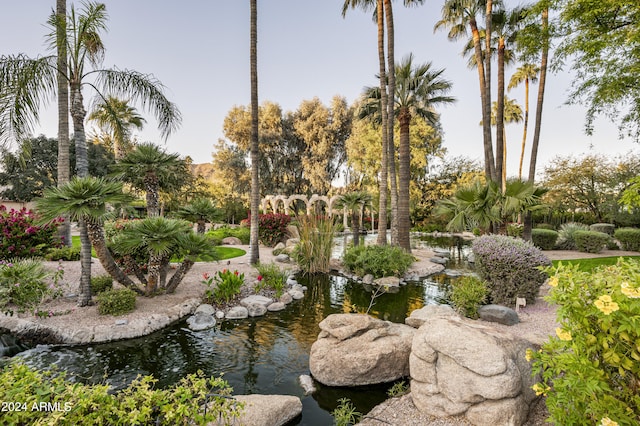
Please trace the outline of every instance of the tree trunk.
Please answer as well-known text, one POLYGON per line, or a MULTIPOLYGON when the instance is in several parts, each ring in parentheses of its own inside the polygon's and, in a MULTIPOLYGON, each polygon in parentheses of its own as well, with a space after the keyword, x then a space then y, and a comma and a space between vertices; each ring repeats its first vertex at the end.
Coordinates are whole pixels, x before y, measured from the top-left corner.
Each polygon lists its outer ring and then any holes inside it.
POLYGON ((200 234, 204 234, 206 229, 206 221, 201 219, 197 221, 197 233, 200 234))
POLYGON ((105 270, 111 277, 124 286, 131 289, 140 295, 145 294, 137 286, 121 269, 115 262, 109 250, 108 249, 105 241, 103 229, 101 224, 91 222, 87 222, 88 236, 96 252, 98 258, 105 270))
POLYGON ((144 178, 144 182, 146 195, 147 213, 148 217, 156 217, 160 215, 159 206, 159 184, 157 175, 152 171, 148 171, 144 178))
POLYGON ((387 31, 388 63, 388 103, 387 107, 388 133, 388 155, 390 187, 391 211, 392 216, 391 221, 391 245, 398 245, 399 231, 399 226, 398 222, 399 218, 398 205, 399 198, 396 174, 395 158, 394 127, 395 121, 394 117, 395 99, 395 71, 394 48, 394 27, 392 7, 390 0, 384 0, 387 31))
POLYGON ((166 293, 174 293, 177 287, 192 267, 194 262, 185 258, 185 259, 180 265, 169 281, 166 288, 166 293))
POLYGON ((504 114, 505 81, 504 72, 504 56, 505 50, 504 39, 501 37, 499 41, 498 50, 498 75, 496 123, 496 171, 497 181, 503 193, 506 188, 506 144, 504 136, 505 131, 504 114))
MULTIPOLYGON (((492 27, 492 8, 493 4, 492 0, 486 0, 485 25, 485 55, 484 59, 485 63, 485 99, 483 120, 486 116, 487 121, 486 123, 490 145, 492 144, 491 127, 490 123, 492 99, 491 86, 491 49, 492 27)), ((498 182, 500 178, 495 166, 493 166, 493 173, 491 180, 498 182)), ((495 159, 492 154, 492 164, 498 161, 499 156, 497 154, 495 159)))
MULTIPOLYGON (((62 186, 70 181, 69 133, 69 83, 66 77, 67 65, 66 24, 66 0, 56 0, 56 13, 58 21, 56 26, 57 54, 57 73, 58 115, 58 151, 57 182, 58 187, 62 186)), ((72 243, 71 236, 71 225, 68 215, 64 215, 64 222, 60 225, 59 234, 63 242, 66 246, 70 247, 72 243)))
POLYGON ((521 181, 522 179, 522 171, 524 158, 528 126, 529 110, 529 78, 525 78, 525 108, 524 125, 522 142, 521 147, 521 154, 519 164, 519 174, 518 176, 521 181))
POLYGON ((260 200, 259 177, 259 146, 258 123, 258 86, 257 63, 257 0, 250 0, 250 63, 251 101, 251 178, 251 197, 250 242, 250 264, 254 265, 259 263, 259 204, 260 200))
POLYGON ((157 291, 160 280, 160 276, 162 267, 162 256, 151 254, 150 256, 148 270, 148 276, 147 283, 145 291, 145 296, 151 296, 157 291))
POLYGON ((386 81, 386 71, 384 45, 384 13, 383 0, 377 0, 378 47, 380 84, 381 103, 380 107, 382 123, 381 129, 382 135, 382 152, 379 187, 380 194, 379 205, 379 215, 377 245, 387 245, 387 221, 388 165, 388 152, 387 107, 388 103, 386 81))
POLYGON ((91 244, 88 235, 87 226, 84 220, 79 220, 78 222, 80 234, 81 248, 80 252, 81 272, 77 305, 81 307, 87 306, 91 304, 91 255, 91 244))
POLYGON ((351 215, 351 225, 352 229, 353 243, 354 247, 358 246, 359 244, 359 235, 360 231, 359 226, 359 216, 357 210, 352 210, 351 215))
POLYGON ((407 108, 403 108, 398 116, 400 127, 400 148, 399 152, 400 156, 399 173, 398 215, 398 242, 399 246, 409 252, 411 252, 410 241, 410 226, 409 203, 410 164, 411 157, 410 153, 409 134, 411 115, 407 108))

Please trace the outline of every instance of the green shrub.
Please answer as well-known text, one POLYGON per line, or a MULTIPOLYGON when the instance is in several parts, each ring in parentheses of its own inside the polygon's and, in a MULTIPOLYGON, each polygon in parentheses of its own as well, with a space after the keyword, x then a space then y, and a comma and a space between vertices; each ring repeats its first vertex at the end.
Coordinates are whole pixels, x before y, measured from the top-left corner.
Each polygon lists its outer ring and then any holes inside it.
POLYGON ((556 230, 555 228, 552 224, 546 223, 540 223, 536 225, 534 229, 539 229, 556 230))
POLYGON ((539 270, 539 266, 548 266, 551 262, 542 252, 531 243, 523 240, 500 235, 487 235, 476 238, 472 244, 472 249, 475 256, 475 263, 476 271, 487 284, 489 291, 489 300, 493 303, 509 306, 513 306, 517 297, 523 297, 532 305, 535 301, 540 287, 547 278, 547 274, 539 270))
POLYGON ((509 223, 506 228, 507 235, 513 237, 522 237, 524 229, 524 227, 522 224, 514 223, 509 223))
POLYGON ((115 289, 107 290, 97 295, 98 307, 98 311, 100 315, 113 315, 115 316, 124 314, 132 311, 135 309, 136 297, 136 293, 130 289, 126 288, 119 289, 115 289))
POLYGON ((80 247, 66 247, 54 248, 50 248, 44 256, 46 260, 51 261, 56 261, 60 260, 69 261, 76 261, 80 260, 80 247))
POLYGON ((276 213, 272 214, 263 214, 259 215, 259 240, 265 245, 269 247, 275 246, 278 242, 282 242, 286 239, 287 233, 287 227, 291 221, 291 216, 284 214, 279 214, 276 213))
POLYGON ((415 260, 413 256, 397 246, 365 246, 361 246, 351 247, 345 251, 343 259, 345 267, 352 272, 360 276, 370 274, 377 278, 388 276, 393 276, 402 277, 407 270, 415 260))
POLYGON ((217 229, 208 231, 207 235, 213 238, 216 244, 216 245, 220 245, 223 239, 229 237, 235 237, 241 240, 243 244, 250 244, 250 228, 242 226, 235 227, 223 226, 217 229))
POLYGON ((605 233, 609 235, 610 236, 614 236, 615 226, 614 224, 606 223, 596 223, 590 225, 589 228, 592 231, 605 233))
POLYGON ((557 337, 552 337, 542 347, 540 351, 527 351, 527 359, 533 360, 533 374, 541 374, 541 380, 532 387, 536 393, 546 395, 546 403, 550 416, 550 422, 559 425, 618 425, 640 425, 640 401, 638 390, 640 379, 640 289, 637 277, 640 276, 640 263, 635 260, 620 260, 616 266, 601 267, 589 272, 580 271, 577 265, 560 265, 555 269, 546 269, 552 276, 549 283, 552 288, 547 300, 558 306, 558 319, 560 326, 556 330, 557 337))
POLYGON ((623 250, 632 251, 640 251, 640 229, 634 228, 619 228, 614 232, 614 236, 621 244, 623 250))
POLYGON ((306 273, 329 273, 331 255, 334 242, 334 237, 336 230, 336 223, 333 219, 313 216, 298 216, 297 218, 300 241, 296 246, 292 253, 292 257, 298 264, 301 270, 306 273))
POLYGON ((540 228, 532 229, 532 241, 535 246, 543 250, 552 250, 555 246, 559 235, 558 231, 540 228))
POLYGON ((607 234, 601 232, 589 231, 576 231, 574 234, 574 239, 577 247, 579 251, 583 252, 592 253, 600 253, 606 245, 611 237, 607 234))
POLYGON ((465 276, 453 282, 449 293, 449 299, 453 305, 454 309, 463 316, 474 319, 478 319, 478 309, 486 300, 488 296, 488 291, 486 283, 478 278, 473 276, 465 276))
POLYGON ((577 246, 575 242, 575 239, 574 235, 576 231, 589 231, 589 226, 580 223, 570 222, 560 225, 558 241, 556 248, 560 250, 577 250, 577 246))
POLYGON ((7 261, 0 261, 0 309, 6 312, 13 312, 7 305, 15 305, 21 313, 39 304, 46 295, 50 294, 54 290, 53 286, 49 286, 45 281, 49 274, 46 273, 41 261, 33 259, 15 259, 7 261))
POLYGON ((113 287, 113 278, 109 275, 99 275, 101 276, 91 277, 91 288, 92 294, 96 295, 103 292, 107 290, 111 290, 113 287))
POLYGON ((288 277, 288 272, 282 270, 274 263, 269 264, 258 264, 256 268, 259 274, 257 278, 258 279, 258 283, 256 287, 256 291, 260 291, 264 289, 270 289, 275 291, 277 299, 283 294, 285 285, 288 277))
POLYGON ((234 424, 244 405, 229 397, 232 391, 227 382, 219 378, 206 378, 202 372, 188 375, 172 386, 160 389, 157 385, 157 380, 149 376, 139 376, 126 388, 116 393, 112 392, 108 385, 88 385, 67 380, 64 371, 37 371, 15 360, 0 369, 0 383, 11 383, 11 386, 0 386, 0 401, 17 404, 2 414, 2 424, 11 425, 43 424, 60 425, 183 425, 191 424, 206 425, 219 420, 225 424, 234 424), (50 409, 40 408, 42 404, 50 409))
POLYGON ((224 268, 222 271, 217 271, 213 277, 206 273, 203 274, 203 279, 202 283, 206 285, 207 289, 205 291, 205 301, 212 303, 220 303, 225 302, 227 303, 240 293, 241 288, 244 283, 244 274, 240 274, 237 270, 233 272, 224 268))
POLYGON ((360 420, 362 418, 362 414, 360 412, 356 411, 355 407, 348 398, 342 398, 338 400, 339 404, 331 413, 334 418, 336 426, 348 426, 357 424, 360 420))

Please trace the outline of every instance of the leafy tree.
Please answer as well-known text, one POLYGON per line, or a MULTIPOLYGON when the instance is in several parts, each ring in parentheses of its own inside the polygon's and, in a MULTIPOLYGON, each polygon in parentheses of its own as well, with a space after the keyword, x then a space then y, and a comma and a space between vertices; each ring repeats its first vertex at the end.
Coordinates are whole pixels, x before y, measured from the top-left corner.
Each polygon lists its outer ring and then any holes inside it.
POLYGON ((181 187, 183 176, 190 175, 184 160, 180 159, 177 153, 169 154, 159 147, 151 143, 144 143, 138 145, 118 162, 112 166, 112 176, 130 183, 135 188, 146 192, 147 216, 156 216, 160 215, 159 202, 159 195, 160 189, 177 189, 181 187))
MULTIPOLYGON (((211 186, 211 192, 213 197, 217 204, 223 212, 226 223, 237 223, 246 218, 246 214, 250 189, 250 177, 245 158, 245 153, 235 145, 228 143, 220 139, 214 149, 213 159, 212 163, 213 167, 212 173, 208 181, 211 186)), ((263 178, 262 182, 267 181, 263 178)))
POLYGON ((554 158, 545 169, 543 184, 550 190, 547 196, 549 203, 560 207, 561 210, 578 211, 590 211, 598 222, 613 221, 619 208, 617 201, 626 188, 630 179, 640 175, 640 158, 636 155, 628 155, 623 158, 611 159, 603 155, 588 155, 578 158, 571 156, 554 158))
POLYGON ((562 0, 560 13, 561 29, 564 36, 557 52, 560 57, 566 61, 571 61, 571 67, 574 71, 575 79, 569 99, 571 103, 588 104, 586 132, 591 133, 593 129, 593 122, 596 116, 603 115, 619 122, 620 132, 638 140, 640 136, 640 86, 638 82, 638 64, 640 60, 640 3, 628 0, 605 0, 596 2, 588 0, 562 0))
POLYGON ((176 217, 193 222, 197 223, 197 232, 204 235, 205 231, 206 223, 213 223, 220 215, 220 210, 212 203, 210 199, 204 198, 198 198, 175 212, 176 217))
POLYGON ((136 109, 128 104, 129 100, 122 100, 111 96, 106 99, 96 104, 88 119, 96 122, 103 132, 102 140, 109 142, 117 160, 121 159, 127 151, 131 150, 131 130, 134 128, 140 130, 146 121, 136 110, 136 109))

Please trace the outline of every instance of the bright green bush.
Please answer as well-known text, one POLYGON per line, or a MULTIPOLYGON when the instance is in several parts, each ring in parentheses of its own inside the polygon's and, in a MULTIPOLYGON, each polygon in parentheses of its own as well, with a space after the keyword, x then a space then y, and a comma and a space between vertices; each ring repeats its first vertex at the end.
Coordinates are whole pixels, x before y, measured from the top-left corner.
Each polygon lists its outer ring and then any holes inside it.
POLYGON ((9 305, 16 306, 21 313, 34 307, 40 303, 44 297, 50 294, 55 289, 48 285, 45 280, 49 275, 45 270, 41 261, 33 259, 13 259, 8 261, 0 260, 0 310, 7 312, 13 312, 9 305))
POLYGON ((257 292, 265 289, 269 289, 273 290, 278 298, 283 294, 285 285, 288 277, 288 272, 281 270, 275 263, 270 263, 268 264, 258 264, 256 268, 259 274, 257 278, 258 279, 258 283, 255 288, 257 292))
POLYGON ((92 294, 96 295, 105 291, 113 289, 113 278, 109 275, 101 275, 99 276, 91 277, 91 290, 92 294))
POLYGON ((190 374, 171 387, 164 389, 156 389, 157 380, 149 376, 139 376, 126 388, 114 394, 107 385, 87 385, 67 380, 63 371, 38 371, 18 362, 11 362, 0 370, 0 382, 12 384, 0 387, 0 402, 13 403, 12 410, 3 411, 0 423, 8 425, 25 425, 29 424, 66 425, 205 425, 220 419, 225 424, 233 424, 243 409, 243 404, 225 396, 231 395, 232 390, 226 381, 219 378, 206 378, 202 372, 190 374), (221 396, 206 397, 211 394, 221 396), (207 404, 207 409, 202 408, 207 404))
POLYGON ((623 250, 634 251, 640 251, 640 229, 636 228, 618 228, 614 233, 614 237, 621 243, 623 250))
POLYGON ((402 277, 407 270, 415 260, 413 256, 399 247, 386 245, 384 246, 366 246, 360 245, 355 247, 351 247, 345 251, 343 259, 345 267, 352 272, 360 276, 370 274, 377 278, 388 276, 393 276, 402 277))
POLYGON ((533 360, 533 374, 541 374, 541 381, 533 387, 537 394, 545 394, 551 422, 560 425, 640 425, 640 335, 640 262, 633 260, 621 261, 615 266, 600 267, 591 272, 580 272, 577 265, 563 266, 546 269, 552 276, 549 283, 552 288, 547 300, 558 306, 558 320, 561 326, 556 329, 556 337, 551 337, 539 352, 528 351, 527 358, 533 360))
POLYGON ((536 228, 532 230, 532 241, 535 246, 543 250, 552 250, 555 246, 559 235, 557 231, 548 229, 536 228))
POLYGON ((204 273, 202 283, 206 285, 207 289, 205 291, 205 301, 212 303, 220 303, 225 302, 227 303, 240 293, 241 288, 244 283, 244 274, 241 274, 236 270, 232 272, 224 268, 222 271, 217 271, 215 275, 211 277, 208 273, 204 273))
POLYGON ((556 248, 560 250, 577 250, 577 246, 575 242, 575 238, 574 235, 576 231, 588 231, 589 227, 581 223, 570 222, 560 225, 559 236, 556 248))
POLYGON ((69 261, 76 261, 80 260, 80 247, 66 247, 54 248, 50 248, 44 256, 46 260, 51 261, 56 261, 60 260, 69 261))
POLYGON ((546 223, 540 223, 536 225, 534 229, 543 229, 552 230, 556 230, 554 226, 552 224, 546 223))
POLYGON ((607 234, 601 232, 589 231, 576 231, 574 234, 574 238, 576 245, 577 249, 582 252, 593 253, 600 253, 604 248, 607 244, 611 237, 607 234))
POLYGON ((100 315, 113 315, 115 316, 124 314, 132 311, 135 309, 136 293, 128 288, 123 288, 119 289, 115 289, 107 290, 97 295, 98 307, 98 311, 100 315))
POLYGON ((501 235, 486 235, 475 239, 472 245, 472 249, 475 256, 475 262, 476 272, 487 284, 489 291, 489 301, 493 303, 508 306, 513 306, 517 297, 524 297, 529 304, 534 304, 540 287, 547 279, 547 275, 539 270, 539 266, 548 266, 551 262, 541 251, 530 242, 501 235))
POLYGON ((474 319, 478 319, 478 309, 487 299, 489 292, 485 282, 474 276, 465 276, 453 282, 449 293, 449 299, 453 305, 454 309, 463 316, 474 319))
POLYGON ((615 226, 614 224, 606 223, 596 223, 590 225, 589 228, 592 231, 600 232, 608 234, 610 236, 614 236, 615 226))
POLYGON ((229 237, 235 237, 241 240, 243 244, 249 244, 250 240, 250 228, 242 226, 234 227, 224 226, 217 229, 208 231, 207 235, 211 237, 216 241, 217 241, 217 245, 220 245, 223 239, 229 237))

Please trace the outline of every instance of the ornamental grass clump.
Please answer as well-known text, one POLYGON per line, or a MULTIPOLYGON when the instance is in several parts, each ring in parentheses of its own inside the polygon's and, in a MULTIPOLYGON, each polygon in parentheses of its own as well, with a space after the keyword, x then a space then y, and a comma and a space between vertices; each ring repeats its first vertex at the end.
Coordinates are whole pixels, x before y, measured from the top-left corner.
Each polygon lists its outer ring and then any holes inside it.
POLYGON ((413 256, 397 246, 379 246, 357 246, 348 248, 344 255, 343 260, 345 267, 350 271, 360 276, 371 274, 375 278, 390 276, 402 277, 409 267, 415 260, 413 256))
POLYGON ((23 312, 38 305, 47 296, 55 290, 55 284, 47 285, 46 278, 50 276, 45 270, 41 261, 33 259, 11 259, 7 261, 0 259, 0 312, 12 314, 14 306, 19 312, 23 312))
POLYGON ((330 262, 334 241, 334 237, 336 230, 336 223, 332 218, 318 217, 311 215, 297 217, 298 229, 300 237, 300 241, 296 246, 292 254, 293 258, 304 273, 328 273, 330 269, 330 262))
POLYGON ((588 231, 589 227, 581 223, 569 222, 560 226, 558 239, 556 249, 563 250, 577 250, 578 248, 575 241, 575 232, 580 231, 588 231))
POLYGON ((543 345, 540 351, 528 351, 526 357, 533 364, 532 373, 541 379, 532 388, 538 395, 545 395, 551 423, 566 425, 636 425, 640 424, 640 281, 640 262, 632 259, 626 260, 620 259, 615 266, 602 266, 590 272, 579 271, 578 265, 564 265, 560 263, 557 268, 547 268, 546 272, 552 275, 548 283, 552 288, 546 299, 557 306, 559 326, 556 330, 556 335, 543 345))
POLYGON ((488 235, 476 238, 471 246, 476 259, 476 271, 487 284, 490 302, 507 306, 515 306, 516 297, 524 297, 529 304, 534 304, 540 287, 547 279, 547 274, 539 269, 540 266, 548 266, 552 263, 542 252, 531 243, 523 240, 500 235, 488 235))

